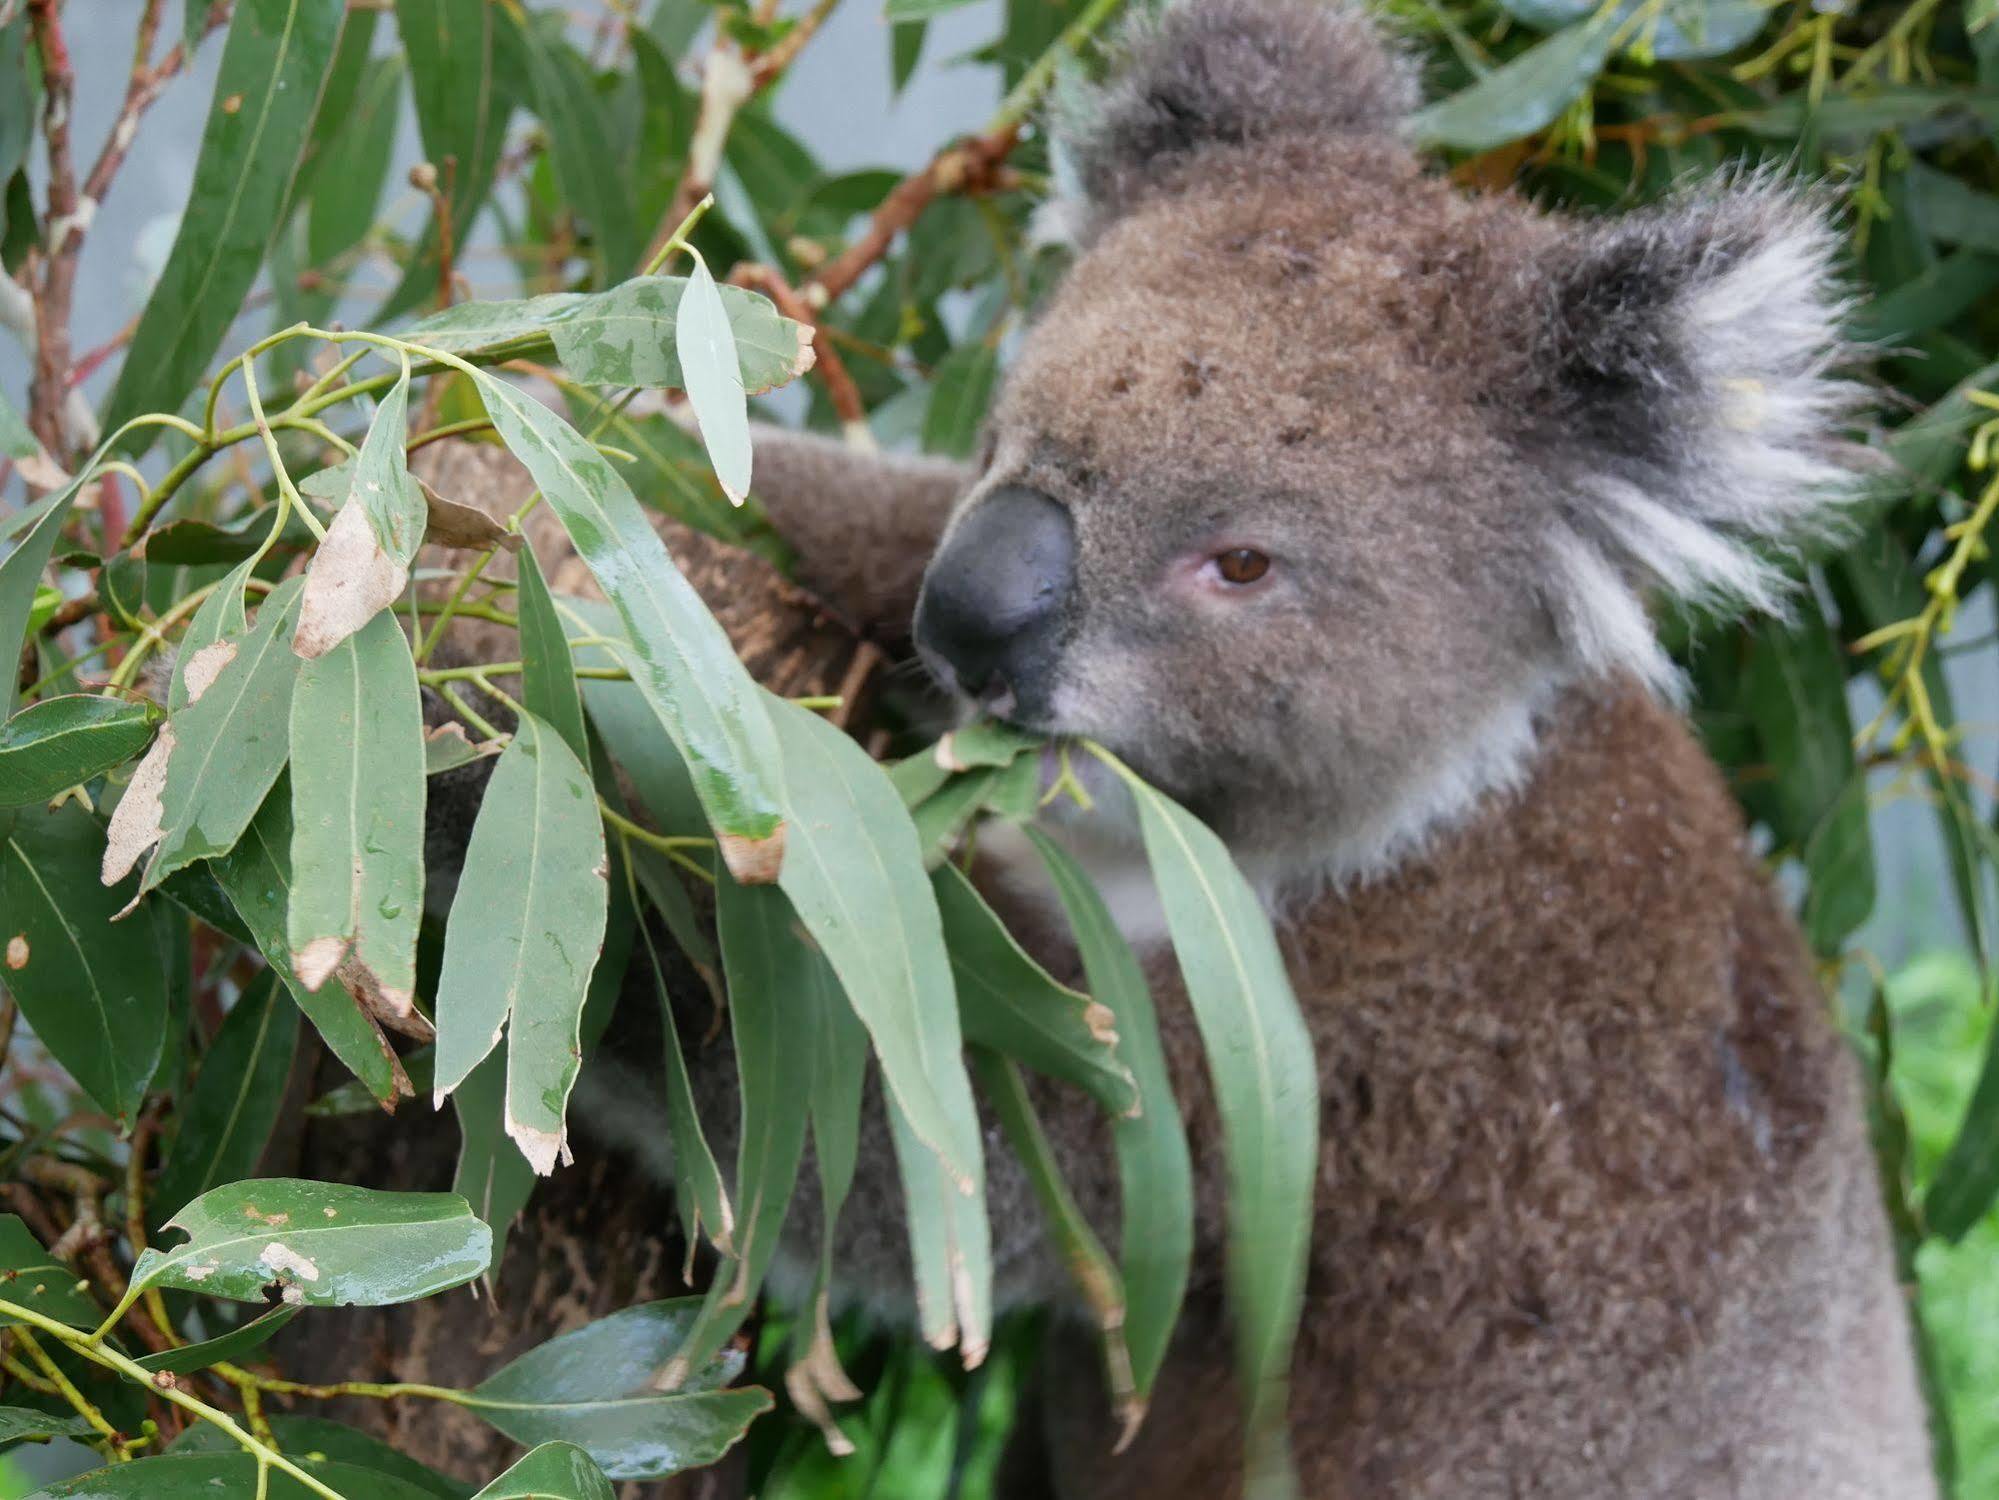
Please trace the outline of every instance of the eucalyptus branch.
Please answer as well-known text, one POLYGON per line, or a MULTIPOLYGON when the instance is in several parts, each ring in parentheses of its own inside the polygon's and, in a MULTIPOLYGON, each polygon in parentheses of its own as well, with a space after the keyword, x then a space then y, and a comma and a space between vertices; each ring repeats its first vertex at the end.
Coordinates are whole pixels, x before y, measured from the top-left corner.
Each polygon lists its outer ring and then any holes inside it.
MULTIPOLYGON (((122 1376, 227 1433, 262 1466, 276 1467, 325 1500, 349 1500, 286 1458, 282 1453, 245 1430, 227 1413, 186 1392, 171 1375, 156 1375, 116 1349, 31 1308, 0 1298, 0 1314, 53 1336, 77 1355, 122 1376)), ((15 1329, 16 1336, 23 1336, 25 1330, 15 1329)))

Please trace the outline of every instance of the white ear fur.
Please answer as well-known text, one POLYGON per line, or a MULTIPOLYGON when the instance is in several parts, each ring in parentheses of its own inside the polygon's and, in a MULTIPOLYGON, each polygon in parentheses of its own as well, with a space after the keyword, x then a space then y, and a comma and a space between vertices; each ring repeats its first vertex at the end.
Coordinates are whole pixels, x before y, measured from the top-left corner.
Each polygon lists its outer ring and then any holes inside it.
POLYGON ((1574 338, 1599 340, 1628 410, 1610 410, 1604 427, 1647 432, 1645 455, 1582 452, 1551 544, 1556 577, 1552 598, 1559 626, 1580 664, 1593 671, 1627 670, 1670 695, 1677 679, 1648 624, 1641 598, 1650 590, 1708 609, 1781 611, 1789 584, 1774 559, 1841 531, 1843 506, 1852 494, 1851 450, 1838 441, 1838 430, 1860 407, 1860 388, 1831 373, 1846 351, 1837 332, 1845 310, 1831 270, 1836 240, 1820 208, 1791 192, 1754 182, 1677 208, 1620 222, 1604 239, 1625 241, 1621 274, 1670 279, 1664 297, 1599 310, 1602 328, 1569 331, 1574 338), (1617 325, 1621 316, 1657 321, 1650 331, 1617 325))

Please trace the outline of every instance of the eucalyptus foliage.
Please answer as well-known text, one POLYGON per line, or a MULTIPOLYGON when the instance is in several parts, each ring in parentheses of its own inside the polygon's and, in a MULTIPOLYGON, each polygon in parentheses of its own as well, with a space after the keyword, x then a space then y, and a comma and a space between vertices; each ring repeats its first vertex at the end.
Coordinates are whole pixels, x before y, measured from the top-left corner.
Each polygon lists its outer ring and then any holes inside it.
MULTIPOLYGON (((570 1100, 619 991, 664 984, 668 944, 724 991, 743 1083, 738 1159, 717 1161, 676 1051, 659 1131, 672 1137, 683 1231, 720 1260, 706 1295, 635 1306, 545 1343, 466 1390, 354 1385, 339 1394, 459 1404, 530 1450, 478 1494, 587 1497, 717 1460, 788 1391, 753 1446, 764 1493, 809 1494, 989 1477, 1027 1335, 994 1320, 976 1088, 989 1102, 1104 1333, 1106 1382, 1126 1422, 1140 1421, 1189 1276, 1192 1176, 1142 973, 1082 870, 1033 824, 1075 785, 1057 748, 982 724, 878 764, 824 712, 759 685, 658 537, 659 514, 784 566, 788 554, 758 509, 749 399, 788 385, 806 423, 961 457, 970 451, 1006 345, 1063 262, 1027 225, 1061 171, 1029 117, 1062 69, 1085 68, 1120 0, 1004 0, 977 56, 923 64, 927 26, 965 0, 890 0, 884 39, 898 86, 920 65, 992 69, 1005 97, 989 128, 914 172, 827 172, 768 104, 836 0, 792 16, 684 0, 608 4, 594 29, 552 4, 150 1, 121 133, 200 46, 220 65, 179 236, 116 361, 103 411, 80 410, 70 352, 45 338, 25 410, 0 409, 0 950, 9 1069, 0 1149, 37 1221, 0 1216, 0 1447, 64 1436, 96 1445, 107 1466, 48 1494, 470 1495, 474 1489, 335 1423, 262 1414, 263 1396, 303 1392, 264 1360, 291 1319, 444 1294, 493 1270, 510 1223, 573 1151, 570 1100), (879 1069, 905 1188, 921 1335, 981 1373, 949 1375, 922 1349, 872 1356, 872 1391, 849 1381, 819 1295, 741 1339, 811 1143, 829 1248, 854 1171, 863 1069, 879 1069), (451 1107, 462 1150, 453 1194, 256 1177, 301 1038, 310 1033, 352 1076, 312 1109, 451 1107), (408 455, 443 438, 504 448, 589 569, 601 600, 558 593, 520 532, 420 485, 408 455), (1024 824, 1074 930, 1090 994, 1060 985, 1018 945, 960 868, 982 822, 1024 824), (1084 1090, 1109 1117, 1127 1210, 1115 1256, 1080 1218, 1041 1135, 1023 1069, 1084 1090), (441 926, 423 921, 427 778, 491 760, 464 876, 441 926), (439 665, 454 618, 511 629, 510 660, 439 665), (422 139, 420 224, 389 212, 402 112, 422 139), (498 238, 512 280, 468 292, 466 247, 498 238), (483 576, 499 548, 519 551, 518 582, 483 576), (460 547, 448 572, 425 570, 423 542, 460 547)), ((1877 899, 1876 834, 1914 804, 1939 832, 1938 877, 1989 995, 1995 938, 1992 755, 1955 697, 1999 661, 1991 640, 1946 641, 1960 612, 1991 617, 1999 333, 1999 20, 1988 1, 1397 0, 1436 86, 1414 129, 1468 185, 1612 212, 1721 171, 1830 174, 1849 228, 1853 336, 1879 353, 1882 464, 1850 547, 1817 559, 1786 622, 1677 622, 1700 723, 1777 861, 1796 869, 1801 917, 1871 1061, 1888 1189, 1905 1259, 1990 1223, 1999 1189, 1999 1042, 1950 1144, 1913 1163, 1892 1085, 1895 1031, 1859 943, 1877 899)), ((1135 802, 1224 1116, 1237 1348, 1261 1495, 1289 1489, 1280 1422, 1316 1164, 1315 1070, 1284 970, 1259 907, 1212 832, 1112 760, 1135 802)), ((117 136, 80 183, 68 107, 75 92, 59 4, 0 8, 0 255, 51 328, 68 323, 84 190, 102 193, 119 166, 117 136)))

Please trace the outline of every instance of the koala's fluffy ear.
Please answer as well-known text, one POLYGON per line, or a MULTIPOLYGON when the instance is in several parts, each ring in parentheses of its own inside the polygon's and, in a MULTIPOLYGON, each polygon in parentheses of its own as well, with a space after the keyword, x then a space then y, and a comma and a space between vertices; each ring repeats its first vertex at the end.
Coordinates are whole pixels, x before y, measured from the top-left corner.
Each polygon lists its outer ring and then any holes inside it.
POLYGON ((1770 556, 1836 530, 1859 450, 1840 437, 1863 403, 1861 388, 1832 374, 1846 353, 1838 332, 1844 308, 1831 267, 1837 240, 1821 203, 1773 184, 1751 181, 1576 230, 1558 240, 1536 276, 1543 303, 1530 436, 1537 460, 1552 458, 1559 472, 1550 603, 1568 646, 1587 668, 1630 670, 1670 691, 1675 675, 1652 634, 1640 594, 1647 586, 1711 608, 1778 608, 1784 587, 1770 556))
POLYGON ((1115 216, 1163 174, 1205 148, 1251 144, 1293 137, 1393 133, 1418 100, 1416 72, 1354 0, 1185 0, 1127 24, 1116 47, 1107 84, 1065 99, 1058 129, 1078 172, 1093 220, 1115 216))

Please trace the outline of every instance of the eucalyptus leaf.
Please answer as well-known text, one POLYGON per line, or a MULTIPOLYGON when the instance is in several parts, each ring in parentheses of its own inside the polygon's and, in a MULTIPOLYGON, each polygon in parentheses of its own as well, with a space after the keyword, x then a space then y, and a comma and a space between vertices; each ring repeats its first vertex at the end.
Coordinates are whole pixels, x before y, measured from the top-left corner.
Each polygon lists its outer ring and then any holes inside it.
MULTIPOLYGON (((319 98, 332 63, 347 8, 317 0, 236 0, 190 189, 176 241, 136 327, 107 404, 107 430, 142 412, 174 411, 208 365, 250 290, 283 215, 319 98)), ((127 446, 141 448, 160 429, 146 426, 127 446)))
POLYGON ((238 639, 225 638, 209 648, 221 660, 206 688, 169 719, 112 818, 103 872, 107 885, 121 878, 148 844, 157 843, 141 881, 141 892, 152 889, 164 876, 197 860, 226 854, 242 835, 286 764, 289 712, 300 664, 284 640, 298 607, 299 579, 280 584, 265 601, 252 628, 238 639), (145 783, 145 772, 156 756, 164 768, 156 793, 145 783))
POLYGON ((1317 1171, 1319 1102, 1313 1048, 1267 917, 1221 840, 1185 810, 1115 762, 1137 805, 1145 848, 1211 1072, 1221 1120, 1228 1189, 1227 1277, 1246 1412, 1252 1484, 1281 1484, 1290 1466, 1285 1416, 1292 1343, 1302 1301, 1317 1171))
POLYGON ((170 919, 157 902, 146 902, 122 924, 114 926, 130 892, 104 888, 97 875, 103 835, 99 824, 75 803, 54 810, 32 807, 0 814, 0 982, 13 997, 39 1042, 104 1112, 120 1120, 133 1120, 164 1050, 168 1020, 168 978, 162 971, 154 940, 158 924, 170 919))
POLYGON ((316 991, 336 972, 379 1021, 425 1038, 431 1029, 415 1011, 416 944, 423 903, 425 774, 422 710, 411 652, 395 619, 385 611, 301 668, 291 706, 292 885, 286 933, 300 982, 316 991))
POLYGON ((163 1168, 146 1200, 154 1224, 163 1223, 189 1202, 215 1186, 251 1176, 277 1122, 295 1050, 298 1013, 288 998, 279 994, 277 975, 269 971, 247 986, 204 1053, 194 1087, 176 1111, 177 1128, 163 1168))
POLYGON ((1112 1011, 1089 996, 1060 984, 1025 952, 962 871, 946 861, 930 877, 944 926, 966 1039, 1080 1087, 1115 1117, 1133 1116, 1139 1109, 1139 1092, 1132 1073, 1118 1057, 1116 1021, 1112 1011))
MULTIPOLYGON (((224 1496, 259 1496, 261 1500, 323 1500, 323 1494, 280 1470, 271 1469, 260 1479, 256 1457, 239 1450, 228 1452, 179 1452, 146 1458, 100 1470, 35 1491, 29 1500, 217 1500, 224 1496)), ((320 1484, 336 1494, 373 1500, 427 1500, 431 1493, 378 1471, 338 1462, 317 1462, 294 1460, 320 1484)))
MULTIPOLYGON (((281 1450, 310 1465, 334 1463, 392 1480, 410 1488, 393 1492, 400 1497, 413 1490, 440 1500, 469 1500, 474 1486, 442 1474, 400 1452, 377 1437, 332 1420, 311 1416, 273 1414, 268 1418, 270 1430, 281 1450)), ((212 1423, 191 1423, 170 1446, 170 1453, 227 1453, 241 1456, 234 1438, 212 1423)), ((364 1480, 348 1493, 351 1500, 373 1499, 364 1480)))
POLYGON ((1602 68, 1618 27, 1618 12, 1600 12, 1533 45, 1456 94, 1420 109, 1406 123, 1410 137, 1422 144, 1481 152, 1530 135, 1549 124, 1587 89, 1602 68))
POLYGON ((566 1149, 566 1104, 580 1064, 580 1015, 603 938, 607 907, 607 866, 602 826, 589 773, 552 727, 524 711, 513 740, 495 768, 467 846, 465 865, 447 924, 443 970, 438 983, 435 1095, 440 1103, 507 1034, 506 1129, 539 1174, 550 1173, 566 1149))
POLYGON ((23 1441, 38 1441, 59 1438, 88 1438, 94 1431, 82 1416, 65 1417, 15 1406, 0 1406, 0 1445, 9 1445, 23 1441))
POLYGON ((1139 1396, 1148 1395, 1166 1354, 1188 1284, 1193 1249, 1194 1209, 1191 1159, 1143 971, 1097 889, 1071 855, 1040 829, 1028 828, 1027 835, 1045 865, 1076 942, 1093 995, 1113 1012, 1119 1034, 1118 1049, 1138 1085, 1142 1110, 1136 1118, 1117 1118, 1112 1125, 1121 1181, 1120 1265, 1126 1300, 1125 1334, 1139 1396))
POLYGON ((464 1404, 485 1420, 522 1444, 568 1441, 584 1449, 612 1480, 660 1478, 717 1461, 772 1402, 760 1388, 723 1389, 743 1368, 743 1355, 733 1350, 692 1371, 677 1392, 653 1391, 651 1379, 684 1337, 700 1306, 697 1298, 637 1305, 559 1336, 526 1353, 474 1388, 464 1404))
POLYGON ((412 1092, 408 1077, 373 1016, 337 979, 310 992, 298 978, 287 938, 287 915, 291 891, 290 851, 293 840, 289 787, 281 780, 230 854, 212 862, 215 877, 266 960, 279 972, 293 998, 330 1049, 387 1109, 412 1092))
POLYGON ((786 791, 794 817, 793 846, 780 881, 805 926, 825 954, 873 1042, 887 1089, 914 1135, 937 1154, 946 1178, 967 1196, 976 1190, 982 1158, 979 1129, 961 1054, 962 1041, 951 973, 934 896, 925 877, 913 826, 892 786, 858 744, 818 715, 771 696, 769 708, 783 746, 786 791))
POLYGON ((193 1373, 224 1361, 237 1362, 262 1347, 297 1315, 299 1309, 292 1304, 281 1303, 216 1337, 139 1357, 136 1362, 145 1369, 180 1374, 193 1373))
MULTIPOLYGON (((19 1215, 0 1213, 0 1298, 74 1328, 95 1328, 103 1314, 86 1289, 88 1283, 73 1269, 60 1263, 34 1238, 19 1215)), ((0 1311, 0 1326, 19 1321, 0 1311)))
POLYGON ((242 1181, 212 1190, 181 1209, 166 1226, 186 1233, 186 1241, 169 1249, 146 1248, 133 1266, 131 1295, 151 1286, 171 1287, 250 1302, 264 1301, 267 1287, 277 1287, 286 1303, 322 1307, 388 1305, 422 1298, 463 1284, 488 1268, 491 1234, 455 1194, 385 1192, 342 1184, 286 1179, 242 1181))
POLYGON ((553 413, 511 387, 481 373, 478 387, 502 439, 530 472, 621 618, 626 644, 618 654, 685 760, 732 874, 750 884, 774 879, 782 857, 784 818, 774 787, 781 762, 774 731, 760 697, 719 624, 675 567, 625 482, 596 449, 553 413))
POLYGON ((570 1442, 546 1442, 529 1452, 475 1496, 473 1500, 613 1500, 612 1484, 586 1451, 570 1442))
POLYGON ((520 554, 517 588, 524 705, 558 733, 580 764, 588 760, 589 750, 582 705, 568 641, 555 605, 532 549, 524 547, 520 554))
POLYGON ((162 716, 151 703, 90 694, 72 694, 43 699, 0 724, 0 808, 48 801, 67 789, 117 767, 147 747, 162 716))
POLYGON ((706 263, 697 257, 675 317, 675 338, 687 394, 718 481, 731 503, 740 505, 747 497, 751 485, 752 452, 744 385, 730 320, 706 263))
POLYGON ((682 1348, 678 1349, 662 1381, 672 1387, 686 1370, 707 1364, 747 1317, 777 1247, 804 1147, 814 1060, 810 1044, 816 1031, 799 1027, 795 1012, 805 997, 819 989, 816 971, 826 962, 799 927, 789 899, 778 888, 742 886, 722 876, 716 887, 717 921, 728 984, 730 1024, 740 1083, 740 1118, 732 1260, 721 1267, 682 1348))

